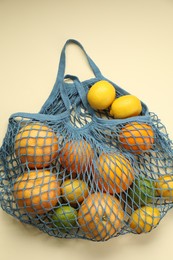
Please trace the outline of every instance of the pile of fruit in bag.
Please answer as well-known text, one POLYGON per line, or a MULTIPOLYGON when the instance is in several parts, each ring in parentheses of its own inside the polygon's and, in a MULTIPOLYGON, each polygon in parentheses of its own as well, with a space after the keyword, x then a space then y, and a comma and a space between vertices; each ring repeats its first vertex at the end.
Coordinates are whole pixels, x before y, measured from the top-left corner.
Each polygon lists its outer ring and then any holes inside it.
POLYGON ((68 116, 59 108, 60 114, 49 115, 41 114, 37 117, 31 114, 21 116, 15 115, 10 118, 8 129, 0 153, 0 202, 3 210, 25 223, 33 225, 52 236, 64 238, 81 238, 96 241, 104 241, 117 236, 128 233, 133 233, 137 234, 149 232, 156 227, 167 212, 173 205, 173 176, 172 143, 169 139, 165 128, 154 113, 149 113, 145 116, 144 105, 136 96, 128 94, 120 95, 119 90, 114 84, 104 78, 84 86, 86 94, 84 98, 90 111, 94 111, 94 117, 82 124, 82 118, 89 114, 86 109, 77 106, 77 101, 71 104, 73 108, 68 116))

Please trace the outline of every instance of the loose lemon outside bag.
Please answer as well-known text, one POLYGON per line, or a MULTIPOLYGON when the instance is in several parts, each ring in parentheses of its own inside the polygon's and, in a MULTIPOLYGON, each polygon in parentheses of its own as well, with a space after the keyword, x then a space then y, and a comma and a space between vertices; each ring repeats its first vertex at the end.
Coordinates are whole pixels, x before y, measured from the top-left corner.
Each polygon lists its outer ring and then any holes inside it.
POLYGON ((114 100, 116 96, 116 91, 113 85, 107 81, 106 80, 102 80, 97 82, 89 89, 87 96, 87 99, 91 107, 96 110, 102 110, 106 109, 111 105, 114 100))

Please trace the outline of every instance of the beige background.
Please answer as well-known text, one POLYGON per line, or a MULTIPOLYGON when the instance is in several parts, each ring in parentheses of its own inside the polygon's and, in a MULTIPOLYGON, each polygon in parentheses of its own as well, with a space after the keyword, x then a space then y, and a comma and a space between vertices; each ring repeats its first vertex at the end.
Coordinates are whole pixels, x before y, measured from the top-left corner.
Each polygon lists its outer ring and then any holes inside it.
MULTIPOLYGON (((173 107, 172 103, 173 83, 173 0, 105 0, 80 0, 46 0, 20 0, 0 0, 0 142, 1 144, 7 127, 8 118, 12 113, 20 111, 27 112, 38 112, 51 90, 55 80, 60 52, 65 41, 69 38, 78 39, 85 47, 87 51, 100 68, 104 75, 137 96, 149 105, 150 111, 155 111, 166 126, 171 138, 173 138, 173 107)), ((23 225, 0 209, 0 258, 4 260, 39 259, 66 259, 70 260, 85 259, 106 260, 119 259, 137 259, 144 260, 153 258, 158 260, 172 258, 173 230, 173 210, 168 213, 157 228, 147 235, 127 235, 116 238, 104 243, 96 243, 78 240, 62 240, 50 237, 31 227, 23 225)), ((67 72, 77 74, 82 80, 92 76, 85 59, 79 49, 72 46, 67 49, 67 72)))

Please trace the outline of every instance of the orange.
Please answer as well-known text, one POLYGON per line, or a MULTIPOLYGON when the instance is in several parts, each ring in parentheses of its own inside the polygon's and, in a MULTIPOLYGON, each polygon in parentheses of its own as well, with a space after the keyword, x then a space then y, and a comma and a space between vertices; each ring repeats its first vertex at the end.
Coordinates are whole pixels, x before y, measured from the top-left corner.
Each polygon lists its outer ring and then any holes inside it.
POLYGON ((140 154, 149 150, 153 147, 154 141, 154 133, 151 126, 147 124, 143 123, 131 122, 123 127, 120 133, 119 138, 122 148, 123 147, 127 150, 134 153, 139 154, 140 154))
POLYGON ((56 205, 59 200, 60 194, 60 186, 57 180, 55 175, 53 175, 50 171, 46 171, 41 170, 37 171, 34 171, 26 172, 22 175, 17 178, 14 185, 14 197, 18 206, 25 211, 29 213, 36 214, 43 214, 50 210, 56 205))
POLYGON ((121 205, 119 201, 114 197, 108 194, 102 193, 96 193, 89 195, 86 199, 82 204, 78 212, 78 222, 80 226, 80 228, 83 232, 85 237, 89 238, 90 239, 99 241, 102 240, 107 240, 111 237, 116 235, 121 229, 123 225, 124 215, 124 213, 121 205))
POLYGON ((90 144, 83 140, 81 141, 68 141, 62 149, 59 156, 60 162, 61 165, 69 172, 71 172, 75 174, 77 173, 81 174, 86 172, 92 164, 92 160, 94 156, 94 152, 90 145, 90 144))
POLYGON ((132 183, 134 179, 134 172, 130 163, 122 154, 117 154, 113 153, 107 154, 102 153, 98 158, 96 162, 97 169, 95 170, 97 171, 94 175, 100 189, 104 191, 108 192, 111 194, 119 193, 125 191, 132 183))
POLYGON ((19 157, 22 163, 27 163, 29 168, 32 169, 36 167, 37 168, 43 168, 49 166, 53 160, 57 157, 58 149, 58 140, 53 130, 46 126, 39 123, 31 123, 21 128, 15 139, 15 152, 18 157, 19 157))
POLYGON ((168 200, 173 201, 173 175, 169 175, 167 174, 162 176, 160 176, 157 181, 156 179, 155 185, 157 190, 157 194, 163 198, 164 198, 168 200))
POLYGON ((65 181, 64 181, 61 186, 61 192, 63 196, 64 197, 62 198, 71 204, 82 203, 84 199, 88 196, 89 190, 88 184, 81 180, 73 180, 69 179, 65 181))

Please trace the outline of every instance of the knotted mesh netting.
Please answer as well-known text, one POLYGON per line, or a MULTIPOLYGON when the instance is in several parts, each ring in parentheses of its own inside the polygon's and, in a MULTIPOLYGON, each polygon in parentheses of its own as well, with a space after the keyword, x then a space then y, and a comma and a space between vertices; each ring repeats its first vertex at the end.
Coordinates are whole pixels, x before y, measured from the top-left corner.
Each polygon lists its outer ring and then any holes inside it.
MULTIPOLYGON (((89 63, 96 77, 81 83, 77 77, 69 75, 64 76, 65 62, 65 49, 68 43, 72 42, 82 47, 76 40, 69 40, 65 45, 61 55, 59 71, 53 90, 38 114, 20 113, 13 114, 10 118, 7 131, 0 152, 0 203, 3 210, 25 223, 33 225, 52 236, 63 238, 81 238, 96 241, 102 241, 131 232, 137 234, 148 232, 155 228, 173 205, 173 146, 164 126, 155 114, 148 111, 147 107, 142 101, 142 111, 140 115, 124 119, 113 119, 108 110, 96 111, 91 108, 87 101, 87 93, 93 84, 103 79, 109 82, 109 80, 104 78, 92 60, 87 56, 89 63), (72 83, 68 83, 68 79, 72 79, 72 83)), ((129 94, 112 82, 118 97, 129 94)))

